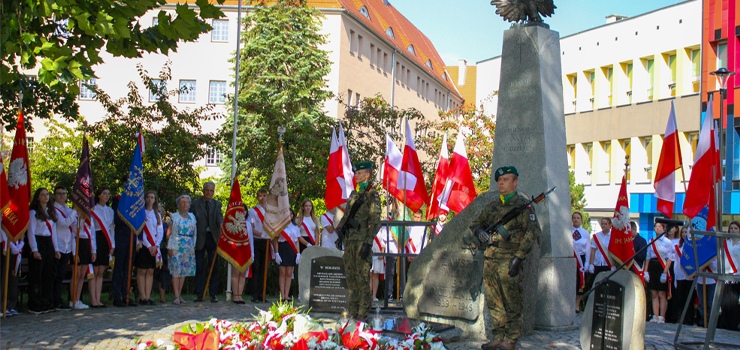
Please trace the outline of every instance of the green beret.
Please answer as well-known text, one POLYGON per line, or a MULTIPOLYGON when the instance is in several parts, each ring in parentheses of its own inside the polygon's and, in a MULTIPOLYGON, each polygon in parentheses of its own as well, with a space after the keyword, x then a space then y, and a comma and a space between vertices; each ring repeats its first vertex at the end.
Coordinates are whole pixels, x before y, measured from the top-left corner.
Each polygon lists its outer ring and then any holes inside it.
POLYGON ((515 167, 511 166, 505 166, 498 168, 495 173, 495 181, 498 181, 498 178, 503 175, 508 174, 514 174, 517 176, 519 176, 518 170, 515 167))
POLYGON ((355 163, 353 166, 353 171, 356 171, 364 169, 372 169, 372 165, 373 166, 372 162, 358 162, 360 163, 355 163))

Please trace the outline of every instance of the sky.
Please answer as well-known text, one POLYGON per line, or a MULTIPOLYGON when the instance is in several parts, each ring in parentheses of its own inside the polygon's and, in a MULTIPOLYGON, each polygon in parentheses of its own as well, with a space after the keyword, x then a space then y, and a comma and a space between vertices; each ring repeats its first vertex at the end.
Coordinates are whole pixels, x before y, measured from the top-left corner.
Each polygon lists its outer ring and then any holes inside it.
MULTIPOLYGON (((495 7, 487 0, 390 0, 390 3, 394 6, 431 40, 446 65, 457 65, 459 59, 465 59, 469 65, 500 55, 502 47, 503 32, 510 27, 509 23, 495 13, 495 7)), ((617 14, 631 17, 682 2, 677 0, 555 0, 556 10, 552 17, 543 19, 552 29, 559 32, 561 37, 606 24, 605 17, 611 14, 617 14)))

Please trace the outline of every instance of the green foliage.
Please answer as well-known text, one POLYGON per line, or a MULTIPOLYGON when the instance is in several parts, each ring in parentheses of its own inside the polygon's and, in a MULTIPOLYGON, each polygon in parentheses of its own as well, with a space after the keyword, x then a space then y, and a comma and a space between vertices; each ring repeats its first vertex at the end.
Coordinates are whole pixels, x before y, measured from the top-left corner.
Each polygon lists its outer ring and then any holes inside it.
MULTIPOLYGON (((279 0, 271 6, 256 6, 245 18, 245 27, 238 80, 239 85, 237 143, 237 169, 239 174, 248 174, 249 181, 256 181, 262 186, 269 182, 274 168, 278 145, 278 126, 287 128, 282 143, 285 158, 290 199, 293 204, 305 198, 322 198, 325 190, 325 178, 330 142, 331 119, 322 110, 323 102, 333 97, 333 93, 327 90, 324 78, 330 71, 329 54, 318 47, 326 43, 326 36, 319 34, 321 11, 306 6, 305 1, 279 0)), ((232 145, 233 118, 228 118, 220 133, 224 145, 232 145)), ((230 174, 231 162, 222 162, 222 168, 225 174, 230 174)), ((231 147, 224 146, 225 153, 231 158, 231 147)))
MULTIPOLYGON (((83 125, 80 123, 74 128, 52 119, 44 123, 49 132, 47 136, 33 144, 33 149, 29 154, 29 160, 31 169, 32 185, 34 189, 44 187, 51 192, 56 185, 65 185, 70 191, 75 182, 82 149, 82 143, 83 125)), ((94 144, 93 140, 88 139, 89 144, 94 144)))
MULTIPOLYGON (((102 50, 116 57, 141 58, 143 53, 168 53, 176 50, 179 41, 194 41, 199 35, 213 29, 205 20, 219 18, 224 16, 217 6, 206 0, 195 1, 197 8, 182 4, 176 5, 175 16, 160 9, 156 26, 143 25, 138 21, 148 11, 162 7, 167 1, 163 0, 44 0, 40 1, 3 1, 0 10, 0 42, 2 61, 0 68, 0 89, 3 95, 0 105, 2 123, 13 129, 14 111, 19 107, 37 117, 49 118, 51 110, 70 118, 77 115, 75 99, 79 92, 78 82, 94 77, 94 66, 104 62, 100 54, 102 50), (25 71, 38 69, 37 84, 24 75, 25 71), (21 91, 25 92, 21 107, 15 97, 21 91)), ((225 0, 215 0, 221 5, 225 0)))
POLYGON ((160 97, 156 103, 145 103, 135 83, 130 82, 128 95, 118 100, 112 100, 110 96, 94 87, 95 99, 103 105, 107 112, 106 118, 90 127, 90 133, 97 142, 92 146, 91 155, 95 184, 109 186, 114 193, 118 193, 125 183, 137 140, 135 136, 138 131, 144 133, 146 147, 143 156, 144 186, 146 190, 156 190, 159 196, 159 201, 168 212, 176 211, 175 200, 181 194, 200 194, 202 186, 199 182, 200 169, 191 163, 206 156, 206 146, 214 146, 216 139, 215 135, 203 132, 201 126, 204 122, 222 117, 213 111, 213 104, 191 110, 180 111, 169 101, 187 88, 167 91, 167 81, 171 80, 170 61, 163 68, 158 77, 162 83, 157 84, 139 64, 139 76, 147 88, 146 99, 150 93, 160 97))
POLYGON ((585 210, 587 203, 585 198, 584 191, 585 186, 582 184, 576 184, 575 180, 575 176, 573 171, 569 171, 570 198, 571 204, 571 213, 578 211, 583 215, 582 227, 589 232, 591 232, 590 216, 585 210))

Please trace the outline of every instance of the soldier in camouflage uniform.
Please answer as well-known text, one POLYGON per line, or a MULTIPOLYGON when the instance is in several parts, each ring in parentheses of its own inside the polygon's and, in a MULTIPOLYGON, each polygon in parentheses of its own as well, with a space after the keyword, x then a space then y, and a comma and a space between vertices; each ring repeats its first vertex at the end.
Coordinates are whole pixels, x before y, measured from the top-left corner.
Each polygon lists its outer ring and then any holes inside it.
POLYGON ((358 321, 368 322, 367 316, 371 306, 372 298, 370 287, 370 274, 372 258, 372 244, 375 237, 380 228, 381 206, 379 194, 368 183, 372 175, 372 162, 367 162, 354 164, 355 180, 359 185, 359 189, 352 192, 347 202, 347 213, 338 224, 338 231, 339 239, 335 242, 339 250, 344 243, 344 252, 343 259, 345 266, 346 281, 350 292, 349 299, 349 312, 358 321), (354 215, 352 215, 354 203, 362 201, 354 215))
MULTIPOLYGON (((522 264, 534 241, 539 239, 540 229, 534 210, 530 207, 513 220, 503 226, 510 235, 508 241, 495 232, 491 239, 492 243, 485 249, 484 281, 487 306, 494 320, 493 333, 494 340, 481 346, 483 350, 502 349, 509 350, 514 349, 520 336, 523 320, 522 309, 523 305, 522 264)), ((486 229, 512 210, 525 203, 530 199, 516 191, 518 180, 518 171, 513 167, 500 167, 495 173, 495 180, 498 184, 500 198, 487 205, 471 225, 471 231, 486 229)))

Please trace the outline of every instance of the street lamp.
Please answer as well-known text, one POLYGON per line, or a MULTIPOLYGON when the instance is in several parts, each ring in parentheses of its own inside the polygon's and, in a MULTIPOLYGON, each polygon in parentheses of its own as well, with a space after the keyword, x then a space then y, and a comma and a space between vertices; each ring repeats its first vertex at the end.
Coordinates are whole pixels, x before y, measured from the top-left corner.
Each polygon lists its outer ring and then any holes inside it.
MULTIPOLYGON (((725 142, 725 136, 724 103, 727 93, 727 83, 730 76, 735 75, 735 72, 730 71, 723 67, 715 71, 709 73, 716 77, 720 87, 720 128, 719 141, 720 161, 721 163, 719 172, 721 184, 724 182, 725 142)), ((721 219, 723 214, 722 206, 723 202, 723 191, 720 190, 718 194, 720 220, 718 222, 720 232, 722 227, 722 223, 721 219)), ((721 190, 724 185, 719 185, 721 190)))

